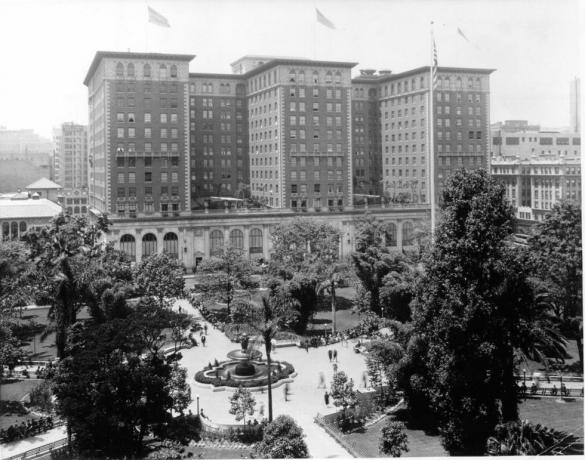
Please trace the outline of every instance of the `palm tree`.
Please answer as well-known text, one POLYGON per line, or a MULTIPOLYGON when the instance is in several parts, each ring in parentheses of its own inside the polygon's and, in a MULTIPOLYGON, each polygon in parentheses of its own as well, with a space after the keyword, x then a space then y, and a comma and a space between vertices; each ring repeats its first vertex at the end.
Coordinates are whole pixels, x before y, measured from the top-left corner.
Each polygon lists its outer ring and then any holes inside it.
POLYGON ((332 334, 336 334, 336 315, 337 305, 336 290, 347 276, 347 274, 349 269, 347 265, 343 263, 333 263, 335 264, 324 267, 325 271, 325 279, 317 286, 317 294, 320 295, 325 292, 330 295, 331 301, 332 325, 332 334))

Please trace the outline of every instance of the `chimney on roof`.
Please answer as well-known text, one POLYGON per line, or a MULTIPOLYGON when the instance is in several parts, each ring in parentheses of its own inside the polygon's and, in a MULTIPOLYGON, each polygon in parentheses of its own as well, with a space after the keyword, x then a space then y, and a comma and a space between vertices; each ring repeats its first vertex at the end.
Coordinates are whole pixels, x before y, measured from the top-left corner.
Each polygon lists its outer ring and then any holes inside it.
POLYGON ((390 70, 379 70, 379 75, 388 75, 392 74, 392 71, 390 70))

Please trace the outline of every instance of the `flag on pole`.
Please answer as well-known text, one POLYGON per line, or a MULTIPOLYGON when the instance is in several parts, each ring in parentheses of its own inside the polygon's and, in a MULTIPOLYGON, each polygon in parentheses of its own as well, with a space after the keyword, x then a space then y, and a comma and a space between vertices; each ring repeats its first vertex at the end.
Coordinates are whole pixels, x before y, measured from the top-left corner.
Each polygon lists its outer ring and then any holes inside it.
POLYGON ((164 16, 153 9, 149 6, 148 5, 149 22, 158 25, 162 27, 166 27, 170 28, 170 25, 168 21, 164 16))
POLYGON ((432 75, 432 85, 433 89, 436 88, 438 79, 438 65, 437 50, 435 41, 433 36, 433 55, 432 60, 433 58, 432 75))
POLYGON ((316 13, 317 21, 323 25, 331 29, 335 29, 335 25, 327 18, 316 8, 315 7, 316 13))
POLYGON ((465 40, 469 43, 471 42, 469 40, 460 28, 458 26, 457 31, 457 33, 465 40))

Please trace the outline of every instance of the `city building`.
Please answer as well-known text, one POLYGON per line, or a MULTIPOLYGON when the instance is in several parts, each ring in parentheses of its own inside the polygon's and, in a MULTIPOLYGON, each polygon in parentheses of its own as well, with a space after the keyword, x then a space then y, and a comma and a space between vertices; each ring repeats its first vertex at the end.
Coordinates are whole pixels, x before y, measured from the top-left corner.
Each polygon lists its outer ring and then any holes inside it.
POLYGON ((10 130, 0 126, 0 161, 7 160, 18 160, 27 161, 37 166, 45 166, 49 164, 49 158, 53 148, 51 141, 40 136, 31 129, 10 130))
POLYGON ((242 199, 249 197, 248 112, 246 81, 241 75, 198 73, 189 73, 190 164, 191 168, 191 210, 203 209, 206 203, 216 197, 233 197, 242 199))
POLYGON ((524 160, 540 156, 554 156, 558 158, 580 156, 580 144, 581 138, 579 132, 568 132, 548 130, 541 130, 540 126, 530 124, 525 120, 508 120, 503 123, 499 122, 491 125, 491 144, 490 149, 492 158, 499 157, 512 157, 524 160))
POLYGON ((523 220, 541 221, 559 200, 570 200, 580 204, 582 199, 581 184, 581 162, 580 155, 573 156, 541 155, 523 159, 512 156, 491 158, 491 172, 493 177, 504 185, 507 199, 514 208, 516 217, 523 220))
POLYGON ((0 197, 0 220, 1 236, 2 240, 18 239, 28 230, 34 227, 40 227, 50 224, 51 220, 63 211, 62 207, 52 201, 45 198, 40 198, 38 194, 20 193, 16 193, 0 197))
MULTIPOLYGON (((360 75, 352 80, 352 145, 353 183, 354 195, 359 201, 360 195, 381 195, 383 191, 382 181, 382 156, 380 115, 378 85, 379 76, 374 69, 360 70, 360 75)), ((390 71, 381 71, 380 75, 384 75, 390 71)))
POLYGON ((46 178, 42 178, 25 187, 25 190, 31 194, 37 193, 39 197, 45 198, 56 203, 59 202, 59 197, 61 196, 63 188, 62 186, 46 178))
POLYGON ((576 78, 570 82, 570 130, 576 133, 580 133, 581 125, 581 106, 580 83, 580 78, 576 78))
POLYGON ((83 83, 88 87, 89 119, 88 133, 89 147, 89 186, 90 206, 101 212, 106 212, 121 218, 143 215, 176 216, 191 213, 190 185, 189 138, 189 64, 194 55, 98 51, 95 55, 83 83))
POLYGON ((89 204, 89 192, 87 188, 77 189, 72 189, 68 188, 60 191, 57 198, 57 202, 62 205, 64 210, 69 214, 76 216, 84 216, 88 215, 89 209, 88 202, 89 204))
POLYGON ((71 122, 67 123, 63 123, 59 128, 54 130, 54 142, 53 169, 54 181, 60 184, 65 188, 75 189, 78 188, 84 188, 88 186, 88 151, 87 128, 88 127, 71 122))

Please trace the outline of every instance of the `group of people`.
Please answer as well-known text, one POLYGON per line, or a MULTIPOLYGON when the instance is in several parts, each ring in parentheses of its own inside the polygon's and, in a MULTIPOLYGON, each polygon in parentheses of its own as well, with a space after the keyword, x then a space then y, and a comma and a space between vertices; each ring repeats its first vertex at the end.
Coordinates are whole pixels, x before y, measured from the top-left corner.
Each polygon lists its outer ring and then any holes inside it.
MULTIPOLYGON (((204 325, 199 331, 200 340, 203 347, 207 346, 206 345, 207 338, 208 328, 207 324, 204 324, 204 325)), ((195 332, 195 330, 193 327, 191 331, 188 336, 192 346, 194 347, 198 346, 198 343, 192 332, 195 332)))
MULTIPOLYGON (((532 395, 537 395, 539 388, 535 381, 532 382, 529 390, 525 382, 523 381, 519 388, 520 393, 522 397, 527 397, 528 392, 532 395)), ((554 383, 552 388, 542 388, 541 393, 544 396, 549 390, 551 396, 555 396, 559 395, 559 388, 554 383)), ((560 388, 560 396, 569 396, 570 392, 564 383, 561 383, 560 388)))
POLYGON ((337 350, 335 349, 329 349, 328 352, 329 361, 332 362, 337 362, 337 350))
POLYGON ((44 432, 53 428, 53 420, 51 416, 42 418, 29 420, 27 422, 23 421, 19 424, 10 425, 9 427, 0 431, 0 442, 6 443, 21 439, 24 439, 38 434, 44 432))

